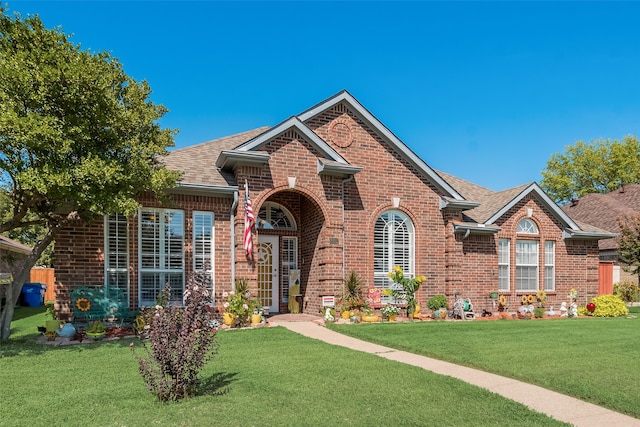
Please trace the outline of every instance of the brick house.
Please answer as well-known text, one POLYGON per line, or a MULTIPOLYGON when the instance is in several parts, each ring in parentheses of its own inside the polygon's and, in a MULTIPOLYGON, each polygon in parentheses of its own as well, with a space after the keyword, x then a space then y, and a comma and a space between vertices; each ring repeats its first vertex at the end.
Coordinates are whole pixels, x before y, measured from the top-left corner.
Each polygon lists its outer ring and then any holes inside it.
POLYGON ((33 249, 14 240, 0 234, 0 298, 1 304, 3 307, 6 296, 7 287, 13 279, 13 276, 20 264, 31 252, 33 249))
MULTIPOLYGON (((635 216, 640 214, 640 184, 626 184, 618 189, 607 193, 591 193, 573 201, 561 208, 574 219, 591 224, 616 235, 620 232, 618 220, 626 216, 635 216)), ((624 266, 619 261, 619 245, 616 238, 599 240, 599 255, 601 266, 601 288, 611 288, 613 284, 625 281, 638 282, 638 277, 624 270, 624 266)))
POLYGON ((408 274, 427 277, 416 298, 423 304, 434 294, 446 294, 450 302, 457 296, 470 297, 477 307, 491 307, 490 292, 505 294, 514 310, 522 297, 544 287, 551 303, 564 300, 570 288, 577 288, 581 297, 595 296, 598 288, 598 240, 612 235, 577 223, 549 199, 535 182, 497 193, 432 169, 345 90, 271 128, 261 128, 173 151, 166 159, 167 167, 185 172, 180 184, 171 191, 172 203, 167 206, 149 198, 140 201, 143 206, 135 218, 113 215, 94 225, 77 224, 64 230, 56 240, 55 263, 60 303, 68 304, 68 289, 89 283, 126 289, 132 306, 151 305, 166 282, 171 283, 178 301, 186 278, 194 271, 206 271, 211 277, 217 301, 223 291, 232 289, 235 278, 249 278, 250 288, 272 312, 287 312, 289 277, 294 273, 300 277, 303 312, 319 313, 323 296, 341 296, 343 279, 349 271, 356 271, 370 290, 391 286, 387 274, 397 264, 408 274), (245 181, 258 224, 252 244, 253 257, 247 258, 243 244, 245 181))

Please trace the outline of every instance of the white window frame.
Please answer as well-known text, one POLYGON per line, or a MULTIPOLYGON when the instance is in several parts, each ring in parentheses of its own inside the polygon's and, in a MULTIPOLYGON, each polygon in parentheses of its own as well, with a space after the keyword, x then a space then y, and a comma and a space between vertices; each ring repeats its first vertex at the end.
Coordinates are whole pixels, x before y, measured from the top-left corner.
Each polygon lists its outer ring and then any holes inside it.
POLYGON ((212 299, 215 294, 215 284, 213 280, 213 273, 215 269, 214 262, 215 218, 214 213, 209 211, 192 211, 192 233, 193 255, 193 272, 206 275, 211 293, 212 299), (209 239, 204 239, 199 237, 207 233, 209 234, 209 239))
POLYGON ((138 213, 138 263, 139 277, 138 284, 139 305, 146 306, 155 304, 158 295, 164 290, 166 282, 172 282, 171 301, 182 304, 185 280, 184 244, 185 236, 185 215, 183 210, 152 208, 141 208, 138 213), (169 240, 167 235, 173 228, 180 232, 179 239, 169 240), (142 229, 148 229, 152 231, 150 237, 146 236, 142 229), (145 293, 153 293, 153 298, 143 298, 145 293), (146 279, 150 278, 154 282, 148 287, 146 279), (177 244, 176 248, 171 247, 177 244))
POLYGON ((498 290, 501 292, 510 292, 510 247, 511 239, 501 238, 498 242, 498 290))
MULTIPOLYGON (((374 226, 374 287, 382 289, 402 289, 389 278, 388 273, 392 271, 395 266, 400 266, 405 277, 410 278, 415 277, 415 228, 409 216, 398 210, 389 210, 382 213, 378 218, 374 226)), ((381 300, 382 304, 395 302, 391 296, 382 296, 381 300)))
POLYGON ((538 228, 534 221, 530 219, 527 218, 520 220, 517 226, 517 231, 515 232, 522 234, 539 234, 538 228))
POLYGON ((539 240, 522 240, 518 239, 516 242, 516 292, 536 292, 539 288, 539 240), (529 247, 529 251, 524 249, 529 247))
POLYGON ((280 204, 273 202, 265 202, 260 208, 256 222, 257 228, 260 229, 289 230, 297 230, 297 225, 293 216, 290 211, 280 204), (281 210, 283 214, 283 218, 276 218, 272 215, 275 210, 281 210))
POLYGON ((298 261, 298 238, 291 236, 283 236, 281 239, 281 283, 280 285, 282 290, 281 295, 281 302, 288 302, 289 282, 289 271, 292 270, 298 269, 297 259, 298 261))
POLYGON ((129 276, 129 246, 128 223, 127 217, 122 214, 104 215, 104 285, 105 289, 115 288, 123 290, 128 302, 129 298, 130 283, 129 276), (124 283, 120 282, 120 277, 124 278, 124 283))
POLYGON ((551 292, 555 291, 555 241, 547 240, 545 243, 544 266, 544 290, 547 292, 551 292))

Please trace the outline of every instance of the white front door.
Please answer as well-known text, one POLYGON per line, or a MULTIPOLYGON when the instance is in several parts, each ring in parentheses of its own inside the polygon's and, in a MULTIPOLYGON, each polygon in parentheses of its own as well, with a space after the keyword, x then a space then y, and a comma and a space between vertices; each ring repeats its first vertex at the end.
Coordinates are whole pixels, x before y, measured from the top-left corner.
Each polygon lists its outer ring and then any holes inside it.
POLYGON ((278 236, 264 235, 259 235, 258 240, 257 254, 258 290, 258 297, 261 305, 269 307, 270 313, 275 313, 279 312, 279 273, 278 269, 279 263, 279 240, 278 236))

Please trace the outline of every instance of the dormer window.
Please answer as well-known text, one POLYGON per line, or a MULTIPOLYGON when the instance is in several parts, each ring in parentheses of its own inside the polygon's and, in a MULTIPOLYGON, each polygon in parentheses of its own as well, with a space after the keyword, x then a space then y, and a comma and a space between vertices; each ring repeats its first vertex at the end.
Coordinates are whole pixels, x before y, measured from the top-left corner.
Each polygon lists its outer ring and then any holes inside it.
POLYGON ((528 219, 522 219, 518 224, 517 229, 517 233, 526 234, 537 234, 539 233, 538 229, 536 225, 532 220, 528 219))

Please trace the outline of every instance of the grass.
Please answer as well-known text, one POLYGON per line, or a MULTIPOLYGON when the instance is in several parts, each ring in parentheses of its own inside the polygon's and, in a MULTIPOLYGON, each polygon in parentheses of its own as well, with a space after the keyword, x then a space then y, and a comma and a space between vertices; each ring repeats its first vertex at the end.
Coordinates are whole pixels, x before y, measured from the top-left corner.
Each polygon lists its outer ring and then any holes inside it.
POLYGON ((534 384, 636 417, 640 419, 640 402, 637 398, 640 394, 640 319, 637 318, 640 308, 634 307, 630 318, 589 318, 542 320, 512 320, 461 322, 426 322, 358 325, 340 324, 330 326, 333 330, 371 342, 479 369, 534 384))
POLYGON ((225 331, 218 334, 219 353, 202 373, 203 380, 197 396, 177 403, 161 404, 146 390, 129 347, 135 339, 66 346, 49 346, 36 343, 36 326, 43 321, 42 310, 18 309, 13 325, 13 335, 9 342, 0 345, 0 426, 59 425, 69 426, 92 425, 109 426, 176 425, 181 426, 216 425, 242 426, 267 425, 297 426, 304 425, 347 425, 351 426, 392 425, 429 425, 450 426, 469 425, 504 426, 519 425, 546 426, 565 425, 533 411, 520 404, 471 385, 410 366, 306 338, 279 327, 225 331))

